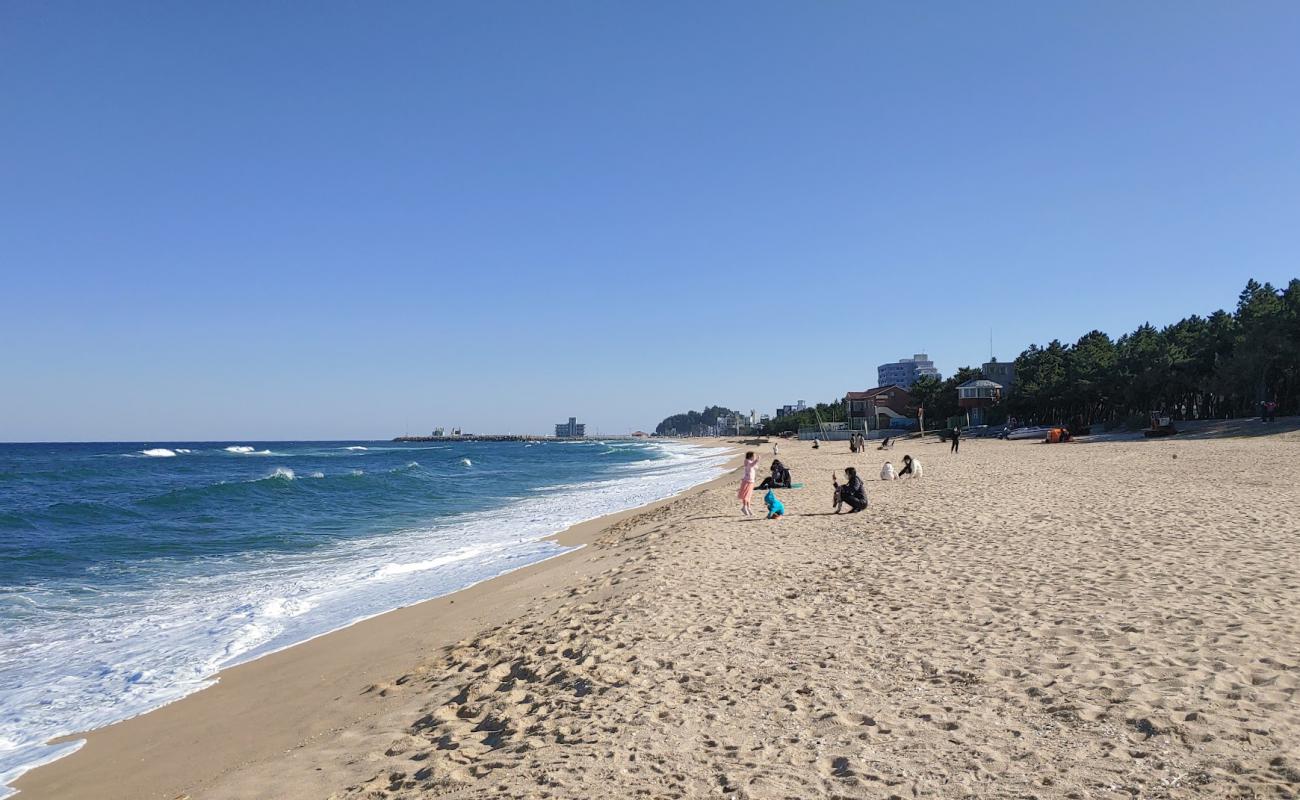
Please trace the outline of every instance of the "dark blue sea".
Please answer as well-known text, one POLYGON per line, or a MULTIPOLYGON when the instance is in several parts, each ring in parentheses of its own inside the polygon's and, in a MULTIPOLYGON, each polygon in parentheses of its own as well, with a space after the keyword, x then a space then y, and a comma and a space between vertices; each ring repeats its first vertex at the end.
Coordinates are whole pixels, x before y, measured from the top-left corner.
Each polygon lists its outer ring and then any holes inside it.
POLYGON ((722 451, 665 442, 589 441, 525 443, 260 442, 0 445, 0 790, 22 770, 75 749, 77 743, 51 747, 45 741, 127 718, 204 687, 218 670, 395 608, 444 594, 564 551, 545 537, 578 522, 659 499, 721 474, 722 451))

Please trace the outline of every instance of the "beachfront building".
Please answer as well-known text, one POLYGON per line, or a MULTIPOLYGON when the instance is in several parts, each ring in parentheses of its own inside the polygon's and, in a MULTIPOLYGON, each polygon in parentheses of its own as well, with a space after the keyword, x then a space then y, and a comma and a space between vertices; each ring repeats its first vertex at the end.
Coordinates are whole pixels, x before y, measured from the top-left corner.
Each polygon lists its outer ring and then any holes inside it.
POLYGON ((1016 372, 1014 362, 1000 362, 994 358, 980 366, 983 377, 1000 385, 1004 392, 1009 392, 1014 385, 1016 372))
POLYGON ((984 425, 985 410, 995 405, 1001 401, 1003 388, 1001 384, 987 379, 973 379, 961 384, 957 387, 958 395, 958 404, 967 413, 968 425, 984 425))
POLYGON ((916 411, 912 395, 906 388, 898 385, 890 385, 859 392, 849 391, 845 397, 845 406, 848 418, 848 427, 854 430, 911 429, 916 427, 915 415, 916 411))
POLYGON ((800 400, 795 404, 789 404, 782 406, 776 410, 776 417, 779 418, 806 410, 807 406, 805 400, 800 400))
POLYGON ((575 417, 569 417, 567 423, 560 423, 555 425, 555 436, 558 438, 580 438, 585 437, 585 424, 578 423, 575 417))
POLYGON ((926 353, 915 354, 910 358, 905 358, 878 366, 878 387, 898 386, 909 389, 922 375, 929 375, 941 380, 941 375, 926 353))
POLYGON ((708 435, 717 436, 732 436, 745 434, 751 432, 752 428, 748 416, 742 413, 735 413, 730 415, 721 415, 717 417, 713 425, 708 426, 708 435))

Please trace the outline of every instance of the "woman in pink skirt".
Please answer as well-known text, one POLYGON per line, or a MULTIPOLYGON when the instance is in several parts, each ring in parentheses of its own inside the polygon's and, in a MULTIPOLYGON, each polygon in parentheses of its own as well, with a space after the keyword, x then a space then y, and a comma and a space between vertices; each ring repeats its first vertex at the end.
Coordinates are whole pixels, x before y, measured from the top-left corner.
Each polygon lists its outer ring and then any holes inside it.
POLYGON ((745 455, 742 482, 737 496, 742 505, 742 514, 748 516, 753 514, 750 505, 752 497, 757 463, 757 459, 753 451, 748 451, 745 455))

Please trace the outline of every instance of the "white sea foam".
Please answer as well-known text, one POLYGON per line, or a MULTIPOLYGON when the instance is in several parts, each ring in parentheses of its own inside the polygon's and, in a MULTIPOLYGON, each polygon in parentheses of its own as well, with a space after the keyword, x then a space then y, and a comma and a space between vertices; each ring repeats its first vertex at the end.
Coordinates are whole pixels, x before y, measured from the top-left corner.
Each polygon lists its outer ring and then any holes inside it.
POLYGON ((223 449, 227 452, 245 454, 254 452, 255 448, 250 446, 241 446, 229 446, 223 449))
POLYGON ((314 471, 316 472, 311 473, 310 478, 325 478, 324 473, 319 471, 314 471))
POLYGON ((479 546, 466 548, 452 553, 423 561, 410 563, 394 563, 386 564, 375 571, 371 579, 383 579, 428 570, 462 561, 479 556, 493 549, 486 546, 479 546))
POLYGON ((192 449, 177 448, 175 452, 179 454, 192 454, 192 449))
POLYGON ((268 479, 295 480, 296 476, 292 469, 284 467, 277 467, 271 475, 267 476, 268 479))
POLYGON ((350 451, 365 451, 369 449, 369 448, 362 446, 351 446, 344 448, 350 451))
POLYGON ((177 453, 171 449, 161 448, 153 448, 140 451, 142 455, 150 457, 176 457, 177 453))
POLYGON ((460 461, 461 464, 468 467, 472 465, 472 461, 468 458, 462 458, 460 461))
MULTIPOLYGON (((657 500, 717 476, 726 460, 726 452, 673 443, 655 443, 661 458, 605 479, 554 486, 523 501, 493 510, 439 519, 429 525, 294 553, 253 552, 227 556, 220 570, 211 567, 163 585, 127 589, 111 603, 86 603, 55 630, 17 625, 0 628, 0 739, 0 780, 8 782, 25 769, 78 748, 80 741, 47 747, 50 738, 98 727, 135 715, 210 685, 217 671, 388 610, 435 597, 566 551, 547 536, 583 521, 657 500)), ((294 473, 281 466, 266 479, 286 480, 294 473)))

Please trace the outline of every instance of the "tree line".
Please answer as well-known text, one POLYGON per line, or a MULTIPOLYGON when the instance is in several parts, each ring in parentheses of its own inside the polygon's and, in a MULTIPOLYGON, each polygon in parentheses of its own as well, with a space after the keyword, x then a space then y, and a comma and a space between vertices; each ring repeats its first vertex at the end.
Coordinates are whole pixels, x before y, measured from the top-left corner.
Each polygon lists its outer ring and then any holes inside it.
POLYGON ((1300 279, 1294 279, 1282 290, 1250 280, 1239 296, 1235 312, 1219 310, 1204 318, 1196 314, 1159 329, 1147 323, 1115 340, 1095 329, 1068 346, 1056 339, 1044 346, 1032 345, 1016 359, 1016 383, 1003 404, 1006 411, 1028 422, 1098 423, 1143 422, 1153 412, 1179 419, 1225 418, 1257 415, 1264 400, 1278 402, 1278 414, 1300 413, 1300 279))
MULTIPOLYGON (((1013 415, 1022 423, 1119 424, 1145 425, 1153 412, 1179 419, 1225 418, 1257 415, 1262 401, 1277 401, 1279 414, 1300 414, 1300 279, 1292 279, 1284 290, 1251 279, 1239 296, 1235 312, 1219 310, 1205 317, 1193 315, 1159 329, 1146 323, 1114 340, 1100 329, 1088 332, 1071 345, 1054 340, 1043 346, 1032 344, 1015 359, 1016 381, 1002 403, 985 416, 996 425, 1013 415)), ((924 375, 910 390, 918 407, 924 406, 927 428, 942 426, 949 418, 960 416, 956 386, 983 375, 980 369, 966 366, 944 381, 924 375)))
MULTIPOLYGON (((1265 400, 1278 403, 1277 414, 1300 414, 1300 279, 1292 279, 1283 290, 1251 279, 1240 294, 1234 312, 1219 310, 1205 317, 1193 315, 1159 329, 1146 323, 1116 339, 1099 330, 1092 330, 1070 345, 1055 339, 1043 346, 1032 344, 1015 359, 1016 381, 1001 403, 986 415, 991 424, 1000 424, 1010 415, 1023 423, 1108 424, 1145 425, 1153 412, 1179 419, 1227 418, 1258 415, 1265 400)), ((984 377, 979 368, 965 366, 945 380, 923 375, 910 389, 916 408, 924 407, 926 429, 941 427, 960 414, 957 387, 970 379, 984 377)), ((843 399, 770 421, 768 431, 776 433, 816 425, 818 415, 824 423, 847 419, 843 399)))
POLYGON ((706 406, 703 410, 698 412, 693 410, 669 416, 662 421, 656 426, 655 433, 659 435, 694 436, 705 435, 716 422, 719 417, 731 418, 736 412, 721 406, 706 406))
MULTIPOLYGON (((1016 381, 1001 403, 985 414, 990 424, 1000 424, 1012 415, 1025 424, 1146 424, 1152 412, 1178 419, 1226 418, 1258 415, 1265 400, 1278 403, 1277 414, 1300 414, 1300 279, 1292 279, 1283 290, 1251 279, 1240 294, 1234 312, 1219 310, 1205 317, 1193 315, 1159 329, 1146 323, 1116 339, 1099 330, 1090 331, 1070 345, 1055 339, 1043 346, 1032 344, 1015 359, 1016 381)), ((923 375, 910 389, 916 408, 924 407, 926 429, 941 427, 960 415, 957 387, 968 380, 984 377, 980 368, 965 366, 945 380, 923 375)), ((771 420, 766 430, 775 434, 800 428, 848 419, 843 399, 771 420)), ((731 410, 716 406, 667 418, 655 430, 662 434, 674 429, 680 435, 701 432, 731 410)))

